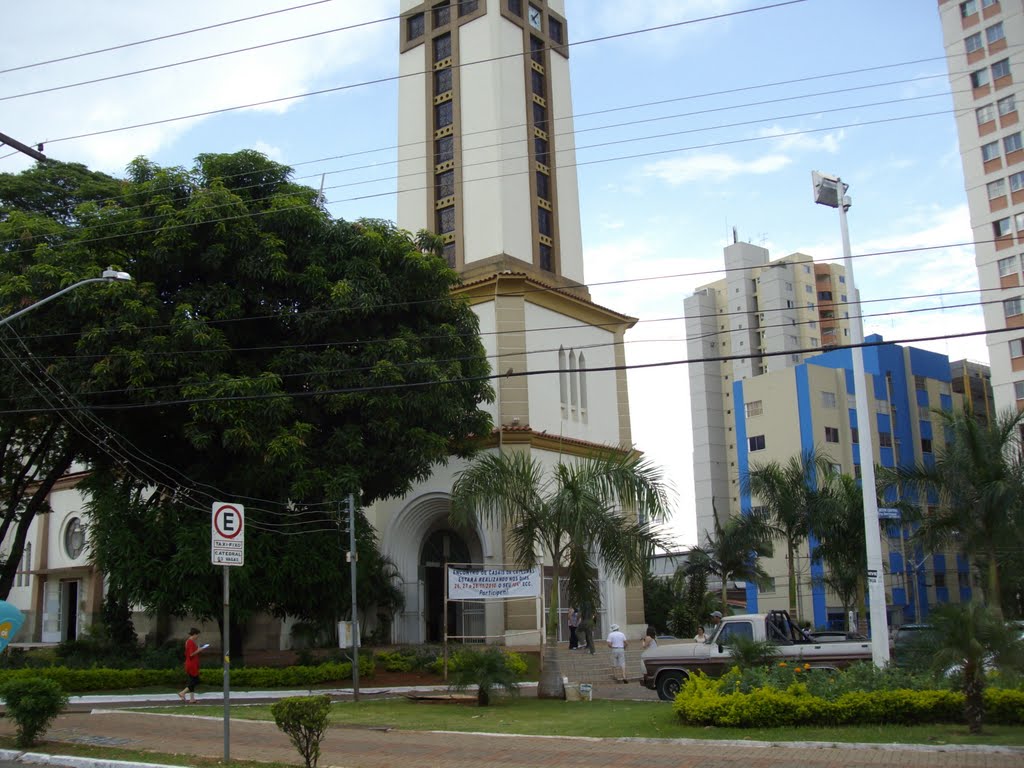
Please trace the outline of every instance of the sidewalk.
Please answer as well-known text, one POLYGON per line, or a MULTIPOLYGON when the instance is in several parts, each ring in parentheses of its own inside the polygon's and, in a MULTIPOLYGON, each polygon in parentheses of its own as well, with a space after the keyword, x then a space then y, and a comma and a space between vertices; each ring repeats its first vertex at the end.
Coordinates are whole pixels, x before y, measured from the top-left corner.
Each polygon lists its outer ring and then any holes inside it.
MULTIPOLYGON (((585 765, 589 768, 648 768, 653 765, 704 768, 826 768, 862 768, 884 766, 923 768, 1016 768, 1024 764, 1024 750, 995 748, 897 747, 882 745, 787 745, 747 742, 513 736, 440 732, 414 732, 375 728, 332 726, 322 744, 321 767, 366 768, 418 767, 459 768, 552 768, 556 766, 585 765)), ((160 715, 137 710, 118 710, 92 707, 91 697, 79 697, 75 705, 84 709, 61 715, 46 736, 48 741, 193 755, 217 759, 223 758, 223 723, 221 719, 186 714, 160 715)), ((298 752, 272 722, 230 721, 230 755, 233 760, 274 761, 302 765, 298 752)), ((617 686, 610 683, 597 686, 595 699, 625 688, 642 693, 640 686, 617 686)), ((286 692, 247 693, 249 700, 273 700, 286 692)), ((86 766, 90 761, 75 757, 71 763, 50 757, 50 765, 86 766)), ((164 698, 122 699, 121 704, 168 703, 164 698)), ((0 725, 0 733, 13 734, 13 724, 5 719, 0 725)), ((372 689, 366 688, 364 695, 385 695, 372 689)), ((204 700, 219 700, 219 694, 207 694, 204 700)))

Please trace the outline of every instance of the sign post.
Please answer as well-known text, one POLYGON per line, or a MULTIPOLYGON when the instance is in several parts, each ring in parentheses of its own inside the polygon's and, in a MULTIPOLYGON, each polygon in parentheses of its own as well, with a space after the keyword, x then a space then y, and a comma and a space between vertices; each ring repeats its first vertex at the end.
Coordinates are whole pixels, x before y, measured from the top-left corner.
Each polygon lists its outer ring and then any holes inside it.
POLYGON ((214 502, 212 506, 211 535, 211 564, 223 566, 223 688, 224 713, 224 763, 230 762, 230 677, 229 568, 244 566, 244 506, 227 502, 214 502))

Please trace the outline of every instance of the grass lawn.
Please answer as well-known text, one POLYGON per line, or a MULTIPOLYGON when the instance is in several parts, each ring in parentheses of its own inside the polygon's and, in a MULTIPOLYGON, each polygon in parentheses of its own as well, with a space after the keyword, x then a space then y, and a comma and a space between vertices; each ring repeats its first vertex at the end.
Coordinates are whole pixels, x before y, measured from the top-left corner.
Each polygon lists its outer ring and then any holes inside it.
MULTIPOLYGON (((679 724, 668 703, 611 701, 573 702, 539 700, 531 696, 498 698, 491 706, 482 708, 463 704, 415 702, 403 699, 335 703, 332 707, 331 725, 345 727, 387 727, 405 730, 441 730, 565 736, 717 739, 776 741, 815 741, 932 744, 977 744, 1024 746, 1024 727, 988 726, 981 736, 972 736, 965 725, 894 726, 890 725, 831 728, 794 727, 763 729, 685 727, 679 724)), ((232 707, 232 718, 272 720, 269 705, 241 705, 232 707)), ((188 714, 222 717, 223 706, 197 706, 187 708, 188 714)), ((182 714, 181 707, 154 710, 182 714)))

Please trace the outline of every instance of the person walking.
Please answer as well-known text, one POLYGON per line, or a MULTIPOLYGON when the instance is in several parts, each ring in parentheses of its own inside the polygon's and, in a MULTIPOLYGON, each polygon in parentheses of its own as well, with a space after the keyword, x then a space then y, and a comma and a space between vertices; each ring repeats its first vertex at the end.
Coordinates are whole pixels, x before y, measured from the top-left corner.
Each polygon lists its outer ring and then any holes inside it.
POLYGON ((580 613, 574 607, 570 606, 568 610, 567 622, 569 631, 569 650, 579 650, 579 640, 577 631, 580 623, 580 613))
POLYGON ((196 703, 195 689, 200 677, 200 663, 199 654, 210 645, 198 646, 197 639, 200 633, 199 629, 193 627, 189 631, 185 644, 185 655, 184 668, 187 679, 186 687, 178 692, 179 699, 185 703, 188 694, 188 703, 192 704, 196 703))
POLYGON ((622 684, 629 683, 626 675, 625 656, 625 651, 628 646, 628 641, 625 635, 620 629, 619 624, 612 624, 606 641, 609 648, 611 648, 612 660, 613 669, 618 668, 622 684))
POLYGON ((652 625, 648 625, 644 636, 642 639, 642 646, 645 651, 651 648, 655 648, 658 646, 657 639, 657 629, 652 625))
POLYGON ((592 613, 589 609, 585 608, 581 611, 580 618, 579 630, 582 631, 585 646, 591 655, 595 654, 595 647, 593 638, 594 622, 594 617, 592 613))

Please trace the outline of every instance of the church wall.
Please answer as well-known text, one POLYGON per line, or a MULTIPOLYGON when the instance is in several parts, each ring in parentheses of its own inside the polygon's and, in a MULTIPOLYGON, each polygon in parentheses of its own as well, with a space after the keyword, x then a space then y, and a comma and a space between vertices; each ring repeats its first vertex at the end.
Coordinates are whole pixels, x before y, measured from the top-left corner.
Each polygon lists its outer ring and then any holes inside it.
POLYGON ((556 167, 556 182, 559 212, 559 254, 562 275, 580 283, 585 283, 579 195, 575 147, 573 109, 570 90, 569 60, 552 51, 550 58, 551 79, 553 95, 552 112, 554 130, 554 143, 556 167))
POLYGON ((419 47, 400 55, 399 61, 399 98, 402 118, 398 122, 398 159, 397 170, 398 200, 397 220, 402 227, 414 233, 423 228, 434 230, 433 223, 427 220, 427 191, 424 187, 424 179, 429 177, 432 164, 430 157, 431 147, 427 140, 430 116, 426 112, 423 93, 426 87, 423 52, 419 47))

